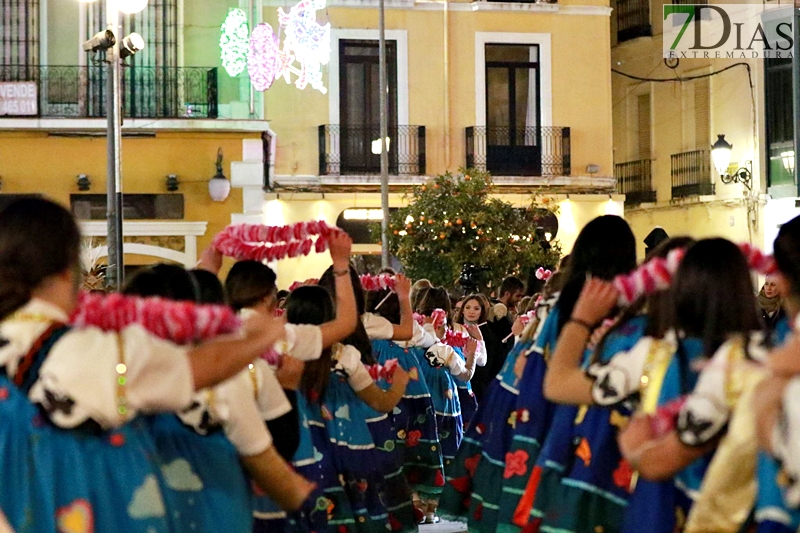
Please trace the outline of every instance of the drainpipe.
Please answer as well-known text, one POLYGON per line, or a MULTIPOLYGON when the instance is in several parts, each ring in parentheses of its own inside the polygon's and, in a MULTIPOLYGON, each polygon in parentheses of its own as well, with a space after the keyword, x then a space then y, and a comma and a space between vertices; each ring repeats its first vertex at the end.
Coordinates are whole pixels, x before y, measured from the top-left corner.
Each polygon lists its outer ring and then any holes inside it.
POLYGON ((445 165, 445 170, 449 170, 450 166, 451 136, 450 108, 449 95, 449 0, 444 0, 443 9, 443 39, 444 79, 444 123, 445 165))

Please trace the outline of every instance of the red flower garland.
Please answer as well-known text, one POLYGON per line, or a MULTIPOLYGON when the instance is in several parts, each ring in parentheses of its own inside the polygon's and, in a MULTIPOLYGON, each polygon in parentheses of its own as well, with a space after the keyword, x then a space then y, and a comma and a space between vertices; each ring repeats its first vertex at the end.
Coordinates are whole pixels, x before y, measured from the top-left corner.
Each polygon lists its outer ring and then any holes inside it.
POLYGON ((394 374, 399 365, 398 360, 396 359, 390 359, 383 365, 380 364, 368 365, 366 367, 371 377, 375 381, 382 379, 389 383, 392 383, 394 374))
POLYGON ((240 327, 241 323, 233 310, 226 306, 200 305, 189 302, 178 302, 157 298, 146 298, 127 296, 117 293, 107 295, 81 293, 79 304, 70 321, 73 325, 81 327, 94 326, 106 331, 119 331, 133 324, 138 324, 157 337, 180 344, 188 344, 213 338, 222 334, 234 332, 240 327))
POLYGON ((463 348, 466 346, 467 340, 471 337, 467 334, 462 332, 457 332, 453 330, 446 330, 444 339, 440 342, 454 348, 463 348))
POLYGON ((222 255, 234 258, 238 260, 275 261, 290 257, 307 256, 313 248, 318 254, 328 249, 328 237, 335 232, 342 231, 337 228, 328 226, 324 221, 311 221, 284 226, 271 226, 252 224, 237 224, 228 226, 214 238, 213 245, 222 255), (317 236, 316 242, 312 240, 311 236, 317 236))
POLYGON ((364 290, 369 291, 378 291, 387 289, 394 290, 396 282, 395 277, 388 274, 383 274, 375 276, 366 274, 359 277, 364 290))

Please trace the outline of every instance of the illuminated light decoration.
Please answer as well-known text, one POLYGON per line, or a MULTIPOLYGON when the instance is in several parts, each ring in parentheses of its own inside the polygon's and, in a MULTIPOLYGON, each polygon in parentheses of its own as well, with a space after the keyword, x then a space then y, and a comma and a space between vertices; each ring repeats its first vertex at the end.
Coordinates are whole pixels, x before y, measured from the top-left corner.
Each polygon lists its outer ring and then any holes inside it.
POLYGON ((278 12, 280 26, 284 33, 283 47, 279 59, 280 71, 287 83, 291 83, 292 74, 297 76, 294 85, 302 91, 308 85, 324 94, 328 92, 323 83, 321 66, 328 64, 331 55, 330 40, 330 24, 320 25, 316 20, 316 11, 326 7, 326 0, 302 0, 287 12, 279 7, 278 12), (299 66, 295 66, 295 62, 299 62, 299 66))
POLYGON ((247 58, 247 65, 249 76, 255 90, 263 92, 269 89, 273 83, 281 74, 279 56, 280 51, 278 39, 269 23, 261 23, 255 27, 250 37, 249 50, 247 58))
POLYGON ((247 15, 242 9, 231 9, 221 27, 221 33, 219 42, 221 51, 221 62, 227 73, 232 77, 237 76, 243 72, 247 66, 248 45, 249 41, 248 36, 249 32, 247 22, 247 15))

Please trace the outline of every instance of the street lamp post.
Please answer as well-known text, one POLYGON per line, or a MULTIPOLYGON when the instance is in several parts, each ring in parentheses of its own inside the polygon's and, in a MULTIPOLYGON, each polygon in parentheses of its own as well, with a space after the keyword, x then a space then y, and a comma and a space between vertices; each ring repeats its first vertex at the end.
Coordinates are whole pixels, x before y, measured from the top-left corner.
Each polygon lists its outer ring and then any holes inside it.
POLYGON ((379 0, 379 94, 380 116, 380 141, 381 149, 380 156, 381 178, 381 202, 382 212, 381 237, 382 249, 381 260, 383 268, 390 267, 389 240, 389 204, 388 167, 388 113, 387 108, 388 98, 387 72, 385 42, 385 9, 384 0, 379 0))
MULTIPOLYGON (((106 275, 106 283, 113 289, 121 289, 124 279, 124 260, 122 222, 123 216, 122 209, 123 203, 121 169, 121 82, 121 63, 118 46, 112 46, 107 52, 107 98, 106 102, 107 120, 107 207, 106 212, 107 226, 108 268, 106 275)), ((121 32, 120 14, 113 0, 106 0, 106 10, 108 29, 118 36, 121 32)))
MULTIPOLYGON (((133 14, 144 10, 147 5, 147 0, 105 0, 106 19, 107 25, 106 31, 99 34, 83 44, 84 51, 94 52, 105 51, 107 66, 106 94, 107 134, 107 204, 106 209, 107 229, 108 266, 106 274, 106 283, 109 288, 120 289, 124 281, 123 222, 123 201, 121 167, 121 78, 122 60, 134 54, 144 46, 144 42, 140 35, 133 33, 121 40, 119 38, 122 29, 120 13, 133 14)), ((90 3, 95 0, 82 0, 90 3)))

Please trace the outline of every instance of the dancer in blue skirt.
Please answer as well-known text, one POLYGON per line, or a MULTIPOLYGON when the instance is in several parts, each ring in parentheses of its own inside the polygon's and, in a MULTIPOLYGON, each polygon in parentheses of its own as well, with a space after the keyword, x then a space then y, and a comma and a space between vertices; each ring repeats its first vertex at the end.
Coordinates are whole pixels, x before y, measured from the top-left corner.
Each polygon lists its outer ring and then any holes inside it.
MULTIPOLYGON (((674 278, 668 313, 660 318, 672 328, 660 338, 645 336, 631 349, 612 356, 608 362, 592 365, 586 374, 581 368, 581 353, 593 327, 617 303, 617 294, 611 285, 597 280, 588 282, 571 316, 573 320, 562 333, 551 363, 546 383, 547 395, 557 401, 578 404, 596 404, 614 409, 629 404, 647 414, 691 391, 697 380, 696 364, 713 354, 732 333, 749 333, 758 322, 752 294, 749 289, 749 271, 746 260, 736 246, 722 239, 708 239, 692 245, 688 250, 674 278), (729 304, 718 305, 724 299, 729 304)), ((651 479, 651 472, 642 471, 624 515, 620 531, 669 532, 681 527, 691 505, 691 497, 698 489, 709 460, 700 447, 688 465, 673 481, 671 477, 651 479)), ((635 435, 622 433, 621 453, 634 471, 642 464, 629 446, 635 435)), ((587 444, 579 457, 590 460, 595 451, 587 444)))
POLYGON ((77 302, 80 235, 72 216, 57 204, 41 199, 25 199, 8 206, 0 215, 0 382, 0 456, 2 477, 0 507, 16 532, 93 531, 147 532, 168 531, 167 512, 158 479, 185 480, 185 470, 159 468, 152 438, 137 416, 140 411, 179 411, 190 403, 195 390, 212 386, 236 374, 283 335, 281 325, 272 318, 249 322, 244 337, 218 339, 187 349, 155 338, 139 326, 130 326, 115 334, 92 328, 75 329, 65 325, 77 302))

